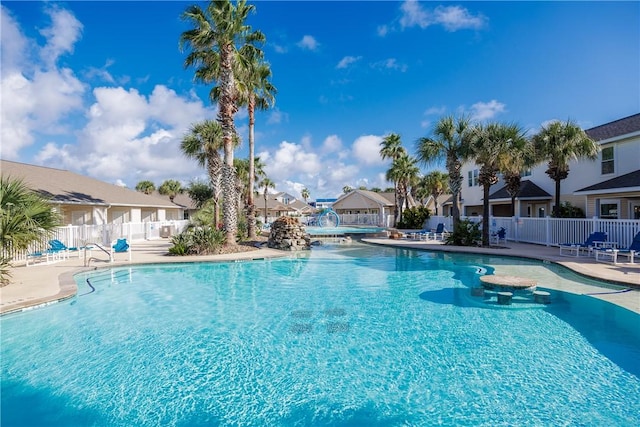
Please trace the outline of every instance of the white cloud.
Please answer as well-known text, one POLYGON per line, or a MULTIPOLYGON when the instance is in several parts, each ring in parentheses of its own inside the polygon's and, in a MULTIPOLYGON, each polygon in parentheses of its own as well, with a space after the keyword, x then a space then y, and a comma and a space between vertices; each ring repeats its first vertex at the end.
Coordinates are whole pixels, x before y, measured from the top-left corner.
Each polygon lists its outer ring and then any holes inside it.
POLYGON ((418 26, 424 29, 433 23, 427 12, 421 7, 420 3, 415 0, 406 0, 401 6, 402 15, 400 19, 400 24, 402 28, 408 28, 418 26))
POLYGON ((434 12, 435 21, 443 26, 447 31, 454 32, 463 29, 481 29, 485 24, 485 19, 482 15, 474 16, 465 8, 458 6, 437 6, 434 12))
POLYGON ((481 15, 472 15, 466 8, 459 6, 437 6, 432 12, 422 7, 422 3, 415 0, 407 0, 400 6, 401 14, 399 22, 402 29, 416 27, 423 29, 433 25, 440 25, 448 31, 453 32, 464 29, 481 29, 486 24, 486 18, 481 15))
POLYGON ((473 120, 482 121, 494 118, 498 114, 506 112, 506 105, 495 100, 492 100, 488 102, 477 102, 471 106, 471 119, 473 120))
POLYGON ((328 136, 323 142, 322 147, 322 152, 326 154, 327 153, 331 153, 338 152, 342 147, 342 141, 336 134, 328 136))
POLYGON ((336 67, 338 69, 342 69, 347 68, 358 61, 363 57, 359 56, 355 57, 353 56, 346 56, 340 60, 336 67))
POLYGON ((51 7, 44 11, 51 17, 51 26, 43 29, 39 32, 48 40, 46 44, 41 50, 40 55, 44 62, 49 66, 53 66, 59 57, 64 54, 73 52, 75 43, 81 38, 83 26, 71 13, 66 10, 55 7, 51 7))
POLYGON ((267 124, 279 124, 287 121, 288 117, 286 113, 284 113, 277 108, 275 108, 271 110, 267 119, 267 124))
POLYGON ((386 25, 381 25, 377 27, 377 31, 378 36, 383 37, 384 37, 388 34, 389 30, 389 27, 386 25))
POLYGON ((384 60, 373 63, 371 67, 375 69, 380 69, 397 70, 402 72, 406 72, 409 67, 405 64, 399 64, 396 58, 389 58, 384 60))
POLYGON ((374 135, 365 135, 357 138, 352 145, 352 152, 354 157, 361 163, 367 165, 379 165, 383 164, 382 160, 379 153, 380 151, 380 145, 382 141, 382 137, 374 135))
POLYGON ((313 51, 317 49, 319 45, 319 44, 313 36, 309 35, 304 35, 303 37, 297 44, 300 48, 313 51))
POLYGON ((78 23, 70 14, 52 9, 50 15, 54 22, 50 28, 41 31, 46 36, 45 47, 40 47, 33 41, 26 38, 20 30, 18 24, 2 6, 2 76, 0 82, 0 93, 3 99, 12 102, 2 102, 0 113, 3 158, 16 159, 20 150, 33 144, 35 140, 34 133, 60 134, 66 131, 62 122, 70 113, 81 109, 85 88, 69 68, 56 69, 53 63, 58 55, 73 50, 73 44, 78 38, 78 23), (48 68, 32 58, 46 57, 52 67, 48 68), (33 57, 29 54, 32 50, 36 53, 33 57))
POLYGON ((314 153, 305 151, 301 145, 284 141, 283 140, 273 154, 269 153, 265 156, 261 153, 259 158, 264 159, 266 164, 265 169, 270 179, 279 181, 293 177, 299 174, 317 174, 321 169, 321 164, 318 155, 314 153))

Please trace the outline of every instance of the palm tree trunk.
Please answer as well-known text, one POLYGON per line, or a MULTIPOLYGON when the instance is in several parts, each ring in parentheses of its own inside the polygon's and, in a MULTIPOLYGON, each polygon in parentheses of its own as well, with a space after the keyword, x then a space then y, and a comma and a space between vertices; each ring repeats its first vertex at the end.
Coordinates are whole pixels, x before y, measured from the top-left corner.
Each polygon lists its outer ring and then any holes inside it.
POLYGON ((561 180, 556 178, 555 183, 555 205, 553 210, 554 214, 554 217, 559 218, 560 216, 560 188, 561 180))
POLYGON ((256 225, 255 214, 254 195, 253 188, 255 184, 255 143, 254 139, 255 113, 255 96, 253 92, 250 95, 248 106, 249 126, 249 171, 247 207, 247 226, 249 239, 256 239, 256 225))
POLYGON ((230 44, 220 46, 220 58, 221 66, 220 87, 221 91, 219 105, 219 120, 221 124, 223 136, 224 156, 224 161, 222 177, 223 195, 224 199, 223 210, 223 221, 225 229, 226 245, 236 245, 237 217, 235 182, 235 171, 233 167, 234 148, 233 143, 233 138, 235 134, 235 130, 233 118, 235 108, 234 104, 235 100, 234 94, 235 90, 235 86, 232 65, 233 67, 233 46, 230 44))
POLYGON ((484 214, 482 220, 482 247, 488 247, 489 245, 489 200, 490 184, 483 184, 483 212, 484 214))

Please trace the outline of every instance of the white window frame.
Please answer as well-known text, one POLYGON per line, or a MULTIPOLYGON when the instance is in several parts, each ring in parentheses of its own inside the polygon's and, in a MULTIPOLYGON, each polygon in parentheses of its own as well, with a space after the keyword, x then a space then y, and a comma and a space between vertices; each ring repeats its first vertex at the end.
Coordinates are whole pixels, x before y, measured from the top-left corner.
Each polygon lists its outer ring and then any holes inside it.
POLYGON ((604 219, 620 219, 620 200, 618 199, 600 199, 598 206, 598 218, 603 218, 602 215, 602 205, 616 205, 616 218, 604 217, 604 219))
POLYGON ((601 156, 600 154, 601 162, 601 175, 610 175, 615 173, 615 167, 616 163, 615 158, 615 150, 614 146, 610 146, 606 147, 601 148, 601 156), (605 162, 613 164, 611 172, 603 172, 603 167, 604 169, 605 162), (611 154, 612 152, 611 159, 604 160, 604 150, 609 150, 607 149, 611 149, 611 154))

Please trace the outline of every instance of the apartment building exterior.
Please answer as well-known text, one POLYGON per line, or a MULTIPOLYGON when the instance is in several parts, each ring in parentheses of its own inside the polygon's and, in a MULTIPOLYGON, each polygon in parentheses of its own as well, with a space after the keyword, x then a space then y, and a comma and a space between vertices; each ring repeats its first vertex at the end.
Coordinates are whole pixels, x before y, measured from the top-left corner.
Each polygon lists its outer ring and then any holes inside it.
MULTIPOLYGON (((586 130, 587 134, 599 144, 600 150, 597 160, 582 159, 570 162, 569 177, 561 182, 561 202, 567 202, 583 210, 587 218, 596 217, 606 219, 640 219, 640 113, 586 130)), ((546 217, 551 215, 554 205, 555 182, 546 174, 547 164, 543 163, 523 174, 520 192, 516 198, 515 209, 515 217, 546 217)), ((483 196, 481 187, 478 182, 479 167, 474 162, 468 162, 461 168, 465 179, 461 193, 462 205, 462 215, 469 216, 482 215, 483 196)), ((501 217, 511 216, 511 199, 506 191, 503 180, 499 180, 490 190, 490 215, 501 217)))

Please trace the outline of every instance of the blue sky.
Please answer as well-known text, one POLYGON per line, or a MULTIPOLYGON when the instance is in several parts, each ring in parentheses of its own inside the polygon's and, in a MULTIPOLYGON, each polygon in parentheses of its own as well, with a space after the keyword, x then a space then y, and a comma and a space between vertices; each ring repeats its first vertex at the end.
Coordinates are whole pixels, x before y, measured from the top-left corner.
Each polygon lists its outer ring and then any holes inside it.
MULTIPOLYGON (((271 65, 278 93, 274 109, 256 115, 256 153, 265 161, 267 174, 276 184, 276 189, 298 196, 306 186, 313 199, 339 196, 344 186, 390 187, 383 177, 390 163, 379 158, 379 145, 383 137, 392 132, 400 134, 405 147, 413 155, 417 138, 431 135, 433 125, 444 115, 468 114, 478 121, 516 122, 532 133, 547 121, 573 119, 585 129, 640 112, 640 2, 524 2, 258 1, 248 24, 266 34, 265 58, 271 65)), ((209 87, 193 83, 193 70, 182 67, 186 54, 178 49, 179 35, 189 27, 179 16, 193 2, 171 1, 63 2, 1 2, 1 155, 3 159, 66 169, 132 188, 141 180, 150 180, 159 185, 166 179, 177 179, 185 184, 205 177, 204 171, 180 153, 180 141, 192 123, 216 117, 216 106, 208 102, 209 87)), ((235 121, 243 141, 235 156, 247 159, 247 111, 239 111, 235 121)), ((432 167, 421 167, 426 174, 432 167)))

